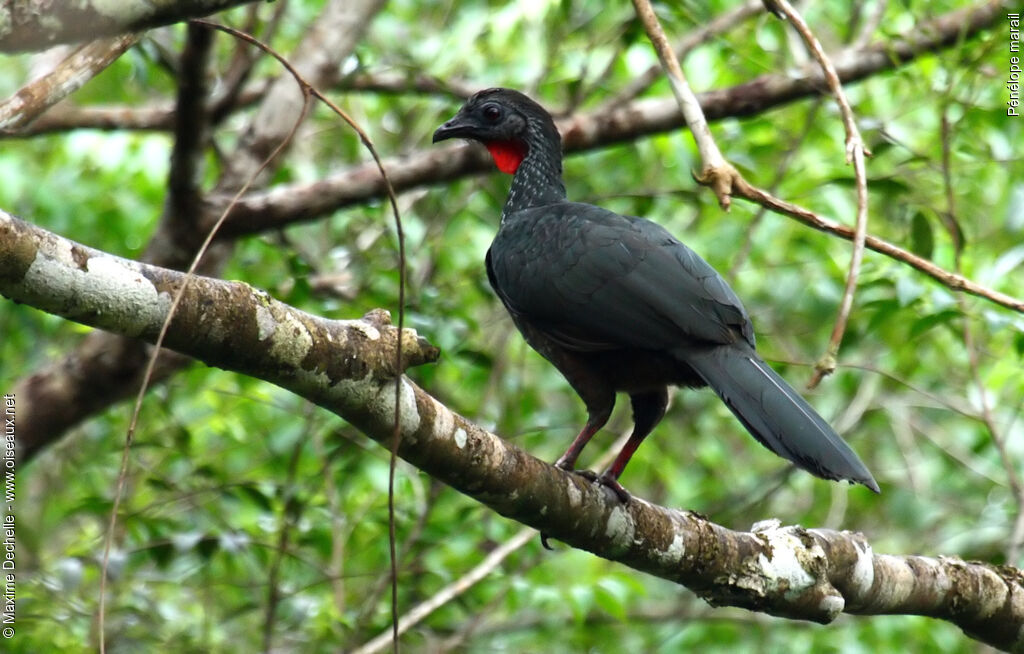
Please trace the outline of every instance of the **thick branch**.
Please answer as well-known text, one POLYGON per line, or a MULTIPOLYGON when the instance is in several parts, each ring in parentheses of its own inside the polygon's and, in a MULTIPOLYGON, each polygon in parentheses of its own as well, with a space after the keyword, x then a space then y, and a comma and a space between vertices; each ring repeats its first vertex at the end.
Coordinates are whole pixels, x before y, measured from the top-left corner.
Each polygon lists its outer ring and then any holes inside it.
MULTIPOLYGON (((394 351, 398 335, 385 311, 375 311, 357 321, 335 321, 316 317, 286 305, 245 284, 204 277, 193 277, 171 322, 165 341, 168 348, 213 365, 268 380, 305 395, 312 386, 321 386, 320 394, 347 380, 393 379, 396 375, 394 351)), ((62 238, 0 211, 0 295, 87 325, 153 343, 167 315, 173 295, 182 287, 185 273, 115 257, 62 238)), ((434 361, 440 352, 410 330, 403 330, 403 368, 434 361)))
MULTIPOLYGON (((952 622, 977 639, 1005 649, 1024 648, 1024 571, 950 558, 877 555, 861 534, 760 524, 751 532, 731 531, 694 513, 670 510, 636 499, 624 506, 602 487, 542 462, 456 414, 402 376, 399 456, 504 515, 592 553, 685 585, 713 605, 733 605, 778 616, 829 623, 841 613, 926 615, 952 622)), ((255 376, 290 390, 336 413, 385 445, 392 438, 395 401, 394 349, 399 332, 381 311, 353 321, 328 321, 291 308, 244 284, 199 277, 192 282, 167 334, 167 344, 180 352, 220 367, 255 376)), ((153 339, 183 278, 180 273, 122 259, 84 247, 0 212, 0 294, 86 324, 145 339, 153 339)), ((401 333, 407 366, 435 360, 439 352, 407 329, 401 333)))
POLYGON ((28 83, 7 99, 0 103, 0 132, 11 133, 28 124, 49 108, 78 89, 113 62, 138 41, 136 34, 124 34, 113 38, 96 40, 77 49, 62 61, 50 72, 28 83))
POLYGON ((89 40, 171 24, 191 18, 206 16, 230 7, 248 3, 253 0, 120 0, 116 2, 100 2, 96 0, 69 2, 54 2, 50 0, 23 0, 18 2, 0 3, 0 25, 7 27, 0 32, 0 52, 11 52, 41 50, 56 44, 89 40))

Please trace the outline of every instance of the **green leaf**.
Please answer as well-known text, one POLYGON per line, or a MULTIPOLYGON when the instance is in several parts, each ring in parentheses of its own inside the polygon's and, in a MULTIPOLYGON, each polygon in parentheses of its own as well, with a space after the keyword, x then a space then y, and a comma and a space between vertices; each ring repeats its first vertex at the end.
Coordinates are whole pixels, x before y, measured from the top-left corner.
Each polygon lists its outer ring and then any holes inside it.
POLYGON ((916 254, 925 258, 931 258, 934 248, 934 235, 932 225, 925 213, 919 210, 913 216, 911 222, 911 250, 916 254))
POLYGON ((245 500, 255 505, 266 512, 271 512, 273 509, 273 504, 267 496, 254 485, 250 484, 244 484, 233 488, 234 494, 241 499, 245 500))
POLYGON ((919 319, 912 323, 909 335, 909 339, 914 339, 936 326, 947 323, 961 315, 958 310, 948 309, 950 310, 944 310, 938 313, 927 315, 919 319))

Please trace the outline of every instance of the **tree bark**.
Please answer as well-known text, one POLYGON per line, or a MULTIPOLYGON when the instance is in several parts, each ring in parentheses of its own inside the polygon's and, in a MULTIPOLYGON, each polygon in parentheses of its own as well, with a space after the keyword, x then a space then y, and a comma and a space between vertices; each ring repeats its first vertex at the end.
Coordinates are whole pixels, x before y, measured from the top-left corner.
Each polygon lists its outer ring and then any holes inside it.
MULTIPOLYGON (((198 277, 191 280, 167 333, 166 346, 212 365, 254 376, 292 391, 340 416, 386 447, 394 434, 395 383, 401 384, 399 456, 497 512, 599 556, 687 586, 711 604, 737 606, 782 617, 828 623, 842 613, 924 615, 953 622, 973 638, 1009 651, 1024 651, 1024 570, 946 557, 876 555, 863 535, 759 522, 749 533, 729 530, 696 513, 668 509, 636 499, 623 506, 608 489, 546 464, 452 411, 401 374, 405 367, 434 361, 440 353, 409 329, 399 333, 383 311, 372 312, 360 320, 331 322, 294 309, 245 284, 198 277), (394 352, 399 337, 406 357, 401 370, 396 370, 394 352)), ((0 211, 0 295, 82 323, 152 342, 167 314, 172 295, 185 283, 182 273, 115 257, 77 244, 0 211)))
POLYGON ((13 52, 42 50, 57 44, 93 40, 180 22, 187 19, 205 16, 231 7, 248 3, 253 0, 119 0, 115 2, 99 2, 95 0, 78 0, 74 2, 54 2, 50 0, 21 0, 0 4, 0 24, 7 27, 0 32, 0 52, 13 52))

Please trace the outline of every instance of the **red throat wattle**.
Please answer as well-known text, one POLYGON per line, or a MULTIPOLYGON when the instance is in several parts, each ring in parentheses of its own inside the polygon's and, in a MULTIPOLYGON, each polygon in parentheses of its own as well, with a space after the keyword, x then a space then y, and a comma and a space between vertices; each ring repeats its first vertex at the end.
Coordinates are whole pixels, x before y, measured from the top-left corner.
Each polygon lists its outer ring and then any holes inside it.
POLYGON ((525 157, 527 153, 527 149, 526 144, 520 141, 508 140, 510 141, 491 141, 484 144, 491 154, 498 169, 507 174, 514 174, 525 157))

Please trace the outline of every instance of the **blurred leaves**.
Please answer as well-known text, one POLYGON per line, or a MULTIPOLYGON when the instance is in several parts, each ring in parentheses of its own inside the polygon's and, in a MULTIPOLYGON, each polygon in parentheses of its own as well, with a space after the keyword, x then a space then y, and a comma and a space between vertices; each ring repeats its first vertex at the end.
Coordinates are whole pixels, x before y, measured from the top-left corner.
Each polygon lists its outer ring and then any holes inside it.
MULTIPOLYGON (((388 628, 387 452, 338 419, 260 382, 197 365, 150 393, 144 406, 115 543, 117 568, 108 605, 108 644, 114 651, 255 652, 262 646, 269 569, 283 523, 290 531, 278 578, 280 602, 272 628, 277 651, 347 651, 388 628), (289 454, 298 447, 295 475, 289 476, 289 454)), ((987 398, 1015 463, 1023 462, 1024 319, 971 298, 959 306, 953 293, 903 265, 869 252, 838 370, 809 399, 828 419, 849 425, 844 434, 877 475, 882 497, 793 473, 750 438, 709 392, 676 391, 667 419, 641 448, 622 480, 635 494, 667 505, 703 511, 737 529, 767 518, 863 531, 878 552, 963 555, 1003 562, 1017 507, 991 436, 981 422, 978 389, 970 374, 962 327, 972 328, 987 398)), ((545 553, 535 541, 403 638, 409 651, 764 652, 978 651, 955 627, 922 618, 844 618, 826 628, 707 606, 683 589, 568 549, 545 553)), ((955 256, 943 179, 940 116, 947 110, 956 218, 967 240, 961 259, 965 275, 1019 297, 1024 286, 1023 124, 1002 114, 1002 34, 995 30, 846 89, 872 146, 870 231, 952 270, 955 256)), ((406 322, 443 349, 441 362, 409 373, 451 407, 549 461, 561 453, 583 422, 583 406, 562 378, 522 341, 486 284, 482 259, 497 225, 509 178, 492 173, 402 195, 409 268, 406 322)), ((657 220, 724 272, 753 316, 761 352, 798 388, 825 347, 849 262, 850 245, 740 203, 725 215, 689 175, 698 164, 690 135, 681 130, 570 157, 565 166, 569 197, 657 220)), ((472 87, 503 85, 528 90, 554 109, 599 106, 657 61, 626 5, 569 0, 503 4, 480 0, 434 3, 399 0, 386 5, 343 72, 422 74, 472 87)), ((120 405, 71 432, 65 440, 19 471, 18 651, 80 651, 93 640, 98 570, 126 425, 126 406, 120 405)), ((79 131, 5 142, 0 150, 0 206, 87 245, 135 258, 145 249, 164 201, 170 141, 165 133, 79 131)), ((224 277, 252 284, 310 312, 350 319, 378 306, 397 312, 396 239, 387 206, 376 202, 241 241, 224 277)), ((770 181, 792 148, 776 193, 852 225, 854 202, 839 120, 830 101, 803 100, 761 115, 711 125, 724 151, 757 183, 770 181)), ((464 574, 520 527, 400 464, 396 489, 401 610, 406 610, 464 574)), ((718 88, 800 65, 783 24, 762 14, 709 41, 682 63, 699 88, 718 88)), ((429 146, 429 135, 459 104, 449 93, 351 91, 340 87, 334 94, 389 157, 429 146)), ((0 391, 80 340, 81 327, 4 301, 0 307, 0 391)), ((173 99, 174 77, 151 45, 130 52, 72 98, 74 103, 137 106, 173 99)), ((317 110, 275 181, 315 178, 366 160, 357 137, 327 112, 317 110)), ((917 1, 888 4, 879 38, 966 3, 917 1)), ((807 4, 807 20, 835 48, 849 31, 850 4, 831 1, 807 4)), ((682 2, 658 7, 674 38, 736 4, 682 2)), ((321 3, 290 2, 273 46, 288 53, 321 3)), ((631 421, 623 401, 580 461, 590 468, 631 421)), ((216 128, 210 169, 245 125, 244 109, 216 128)), ((0 66, 0 90, 13 92, 31 65, 27 55, 0 66)), ((216 75, 227 70, 234 45, 218 36, 216 75)), ((180 48, 182 29, 161 30, 164 42, 180 48)), ((271 62, 260 62, 254 79, 279 73, 271 62)), ((249 8, 229 11, 224 20, 242 25, 249 8)), ((665 81, 657 81, 647 95, 667 96, 665 81)), ((261 4, 255 11, 264 19, 277 7, 261 4)))

